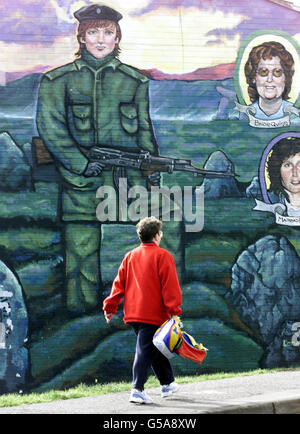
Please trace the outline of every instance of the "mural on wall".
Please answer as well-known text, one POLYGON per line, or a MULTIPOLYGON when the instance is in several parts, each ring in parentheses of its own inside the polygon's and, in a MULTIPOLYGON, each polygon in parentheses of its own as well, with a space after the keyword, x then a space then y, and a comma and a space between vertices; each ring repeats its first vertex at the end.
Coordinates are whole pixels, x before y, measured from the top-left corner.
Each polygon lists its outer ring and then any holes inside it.
POLYGON ((101 2, 69 0, 45 2, 41 0, 6 0, 0 3, 0 96, 0 317, 0 393, 66 388, 82 382, 91 383, 130 379, 135 336, 123 323, 121 310, 107 326, 101 308, 124 254, 139 243, 134 224, 146 214, 157 214, 164 222, 164 246, 174 255, 183 293, 183 322, 186 329, 210 350, 202 366, 181 357, 173 358, 175 375, 183 375, 222 371, 244 371, 257 368, 300 365, 300 342, 296 339, 300 317, 300 251, 298 177, 300 148, 299 85, 299 10, 268 0, 259 0, 254 11, 247 1, 151 0, 134 1, 107 0, 104 6, 101 2))

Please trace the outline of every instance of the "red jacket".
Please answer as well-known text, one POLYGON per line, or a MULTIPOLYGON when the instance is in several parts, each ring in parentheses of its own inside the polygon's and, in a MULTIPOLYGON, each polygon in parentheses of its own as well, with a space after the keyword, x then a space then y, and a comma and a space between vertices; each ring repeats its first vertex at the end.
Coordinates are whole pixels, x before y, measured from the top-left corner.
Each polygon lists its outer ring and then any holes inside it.
POLYGON ((113 283, 111 293, 103 302, 103 309, 108 313, 116 313, 118 305, 124 296, 124 322, 142 322, 156 325, 160 325, 172 315, 180 315, 182 311, 180 307, 182 300, 182 295, 176 271, 175 263, 171 253, 152 242, 150 243, 143 243, 139 246, 126 254, 119 268, 118 273, 113 283))

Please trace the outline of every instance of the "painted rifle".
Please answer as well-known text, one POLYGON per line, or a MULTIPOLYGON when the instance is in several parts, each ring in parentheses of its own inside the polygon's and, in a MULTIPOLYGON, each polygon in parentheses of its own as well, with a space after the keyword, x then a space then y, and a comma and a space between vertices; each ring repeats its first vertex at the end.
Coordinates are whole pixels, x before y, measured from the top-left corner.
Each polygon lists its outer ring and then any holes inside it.
POLYGON ((138 154, 94 146, 87 152, 86 156, 91 162, 96 161, 103 163, 109 166, 116 166, 137 169, 147 172, 165 172, 170 174, 177 171, 191 173, 195 176, 202 176, 222 178, 227 177, 225 178, 236 176, 232 171, 231 167, 226 171, 214 171, 195 167, 189 159, 177 159, 158 156, 154 156, 147 152, 142 151, 138 154))

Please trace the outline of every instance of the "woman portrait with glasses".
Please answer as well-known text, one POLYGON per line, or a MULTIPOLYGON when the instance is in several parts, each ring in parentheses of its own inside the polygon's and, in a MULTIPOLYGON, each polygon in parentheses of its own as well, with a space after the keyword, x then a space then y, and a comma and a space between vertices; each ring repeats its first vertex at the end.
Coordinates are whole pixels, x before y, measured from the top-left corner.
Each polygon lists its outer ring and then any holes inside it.
POLYGON ((293 103, 288 101, 291 89, 294 70, 294 61, 293 57, 280 42, 268 41, 252 48, 244 68, 246 79, 248 86, 248 94, 252 104, 248 107, 254 108, 255 117, 259 119, 281 119, 284 115, 288 106, 293 106, 293 103))

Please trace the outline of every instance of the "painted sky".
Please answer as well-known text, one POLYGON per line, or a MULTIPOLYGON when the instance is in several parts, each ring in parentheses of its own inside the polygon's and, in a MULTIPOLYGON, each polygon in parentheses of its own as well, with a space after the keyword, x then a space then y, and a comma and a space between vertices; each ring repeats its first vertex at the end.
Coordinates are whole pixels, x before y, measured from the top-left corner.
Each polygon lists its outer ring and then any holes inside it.
MULTIPOLYGON (((238 0, 106 0, 105 4, 117 9, 124 15, 121 24, 123 36, 121 43, 122 52, 120 60, 143 69, 156 68, 169 73, 192 71, 199 68, 234 62, 241 42, 252 32, 258 30, 275 29, 283 31, 293 36, 300 42, 300 13, 275 4, 268 0, 238 0)), ((76 33, 77 23, 72 13, 81 7, 96 2, 77 0, 0 0, 0 71, 20 71, 41 65, 58 66, 74 60, 74 54, 77 48, 76 33)))

